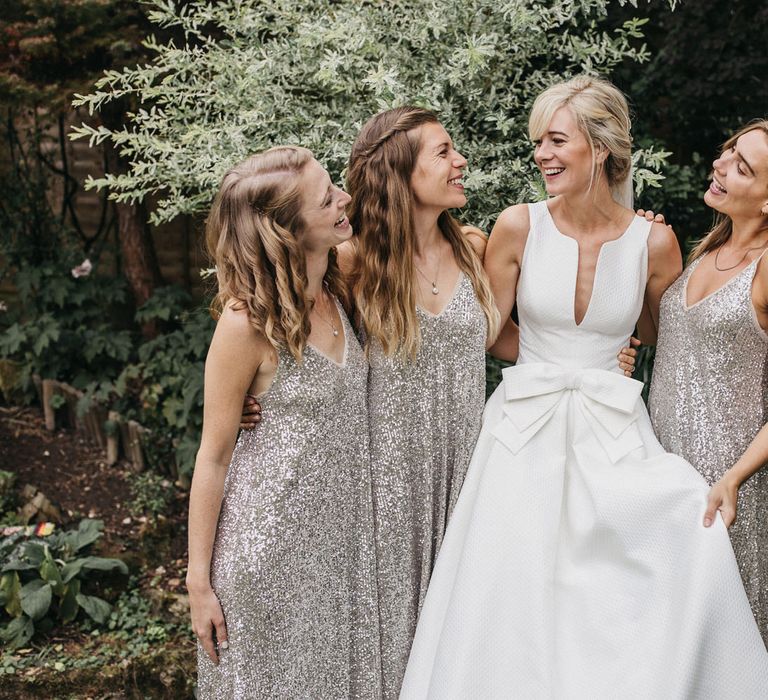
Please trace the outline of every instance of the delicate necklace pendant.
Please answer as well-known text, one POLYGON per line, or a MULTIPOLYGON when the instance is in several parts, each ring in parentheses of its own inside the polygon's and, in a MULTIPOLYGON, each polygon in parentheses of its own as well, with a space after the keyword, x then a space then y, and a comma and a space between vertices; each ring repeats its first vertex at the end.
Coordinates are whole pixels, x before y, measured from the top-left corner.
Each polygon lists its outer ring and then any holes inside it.
POLYGON ((432 286, 432 294, 434 295, 438 295, 439 293, 439 291, 435 283, 433 283, 432 286))

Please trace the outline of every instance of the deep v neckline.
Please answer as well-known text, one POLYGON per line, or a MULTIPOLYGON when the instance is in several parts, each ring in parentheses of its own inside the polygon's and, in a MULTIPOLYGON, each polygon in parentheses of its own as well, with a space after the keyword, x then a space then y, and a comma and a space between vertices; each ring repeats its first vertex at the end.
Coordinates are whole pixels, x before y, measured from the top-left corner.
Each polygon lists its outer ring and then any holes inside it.
POLYGON ((591 287, 589 297, 585 311, 580 321, 576 321, 575 305, 579 275, 580 261, 580 248, 579 243, 576 239, 561 232, 556 223, 547 203, 545 203, 546 213, 553 229, 559 237, 570 241, 576 246, 576 272, 573 289, 570 318, 576 328, 582 328, 590 312, 597 285, 604 248, 608 245, 622 241, 634 225, 637 219, 642 218, 634 215, 626 229, 616 238, 604 241, 600 245, 595 264, 595 269, 591 287))
POLYGON ((416 308, 421 311, 430 318, 438 318, 444 315, 453 302, 457 295, 462 279, 464 272, 460 269, 451 295, 444 307, 436 314, 433 313, 421 306, 417 304, 416 308))
POLYGON ((757 263, 758 263, 768 250, 764 250, 761 254, 740 270, 719 287, 692 304, 688 304, 688 289, 689 283, 700 263, 708 256, 711 251, 709 251, 692 264, 691 269, 683 285, 682 294, 682 304, 685 311, 689 311, 700 305, 704 302, 713 297, 734 283, 744 272, 757 263))

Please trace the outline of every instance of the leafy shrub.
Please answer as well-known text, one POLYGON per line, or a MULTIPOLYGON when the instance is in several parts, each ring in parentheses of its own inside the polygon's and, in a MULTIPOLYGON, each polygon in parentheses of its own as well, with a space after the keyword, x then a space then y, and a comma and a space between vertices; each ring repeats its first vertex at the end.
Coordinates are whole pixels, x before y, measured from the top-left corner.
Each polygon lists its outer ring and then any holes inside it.
POLYGON ((144 342, 136 348, 134 360, 125 366, 114 381, 96 382, 87 388, 85 400, 111 404, 124 418, 136 420, 149 430, 144 446, 151 466, 162 473, 172 474, 171 466, 176 465, 175 473, 185 481, 192 471, 202 428, 203 383, 204 363, 215 325, 205 306, 189 307, 192 299, 182 290, 173 286, 159 289, 136 313, 137 322, 162 321, 163 332, 155 338, 144 342))
MULTIPOLYGON (((142 103, 122 129, 84 123, 72 136, 88 138, 93 145, 112 140, 132 164, 127 173, 110 172, 89 185, 109 188, 113 197, 126 202, 158 194, 155 222, 206 209, 225 169, 246 155, 279 143, 299 143, 311 149, 335 177, 341 176, 355 134, 367 117, 384 108, 411 102, 435 109, 471 164, 466 183, 471 195, 467 216, 475 225, 486 226, 507 204, 531 198, 536 176, 526 131, 527 115, 535 95, 552 82, 580 72, 608 74, 622 61, 643 62, 650 58, 642 39, 644 20, 631 17, 615 28, 608 25, 609 10, 627 3, 604 0, 444 0, 419 0, 394 4, 353 0, 268 3, 238 0, 176 2, 153 0, 147 15, 158 27, 183 33, 183 40, 146 40, 152 59, 134 68, 106 72, 91 95, 78 96, 75 103, 96 112, 128 95, 142 103)), ((637 166, 639 187, 655 182, 645 166, 647 153, 639 153, 637 166)))
POLYGON ((0 604, 11 619, 0 631, 0 637, 12 647, 22 646, 30 640, 36 631, 49 631, 56 620, 66 624, 74 621, 81 610, 96 623, 105 624, 111 611, 111 605, 101 598, 84 592, 97 576, 105 572, 116 572, 127 575, 128 569, 121 560, 91 556, 87 553, 101 535, 103 525, 102 521, 85 519, 80 522, 78 529, 54 534, 46 538, 26 539, 21 533, 0 540, 0 560, 7 561, 0 572, 0 604))
POLYGON ((131 331, 119 328, 114 319, 126 300, 126 288, 124 280, 93 274, 75 279, 70 270, 79 262, 72 252, 62 251, 59 259, 36 266, 26 266, 13 272, 12 278, 18 293, 18 301, 10 305, 7 317, 8 327, 0 337, 0 357, 18 361, 22 366, 20 380, 27 397, 31 396, 31 378, 33 374, 65 381, 81 389, 93 382, 116 378, 132 353, 134 342, 131 331))

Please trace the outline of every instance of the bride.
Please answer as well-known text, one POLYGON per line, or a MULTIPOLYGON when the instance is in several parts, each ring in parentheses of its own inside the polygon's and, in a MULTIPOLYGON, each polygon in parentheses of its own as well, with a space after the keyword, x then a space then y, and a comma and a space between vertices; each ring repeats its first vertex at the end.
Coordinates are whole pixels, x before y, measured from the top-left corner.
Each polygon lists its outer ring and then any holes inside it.
POLYGON ((673 236, 664 226, 646 221, 618 202, 624 192, 631 198, 631 142, 627 102, 614 86, 597 78, 579 77, 549 88, 536 99, 529 123, 537 164, 545 179, 549 201, 510 207, 501 214, 487 246, 486 267, 502 318, 508 318, 517 299, 520 322, 519 364, 504 371, 504 380, 486 405, 482 431, 461 493, 442 545, 419 621, 400 698, 555 699, 768 698, 768 656, 750 611, 724 523, 706 529, 701 525, 709 487, 686 461, 664 451, 655 438, 641 396, 642 383, 622 376, 614 360, 637 324, 644 342, 655 342, 660 296, 681 271, 681 257, 673 236))

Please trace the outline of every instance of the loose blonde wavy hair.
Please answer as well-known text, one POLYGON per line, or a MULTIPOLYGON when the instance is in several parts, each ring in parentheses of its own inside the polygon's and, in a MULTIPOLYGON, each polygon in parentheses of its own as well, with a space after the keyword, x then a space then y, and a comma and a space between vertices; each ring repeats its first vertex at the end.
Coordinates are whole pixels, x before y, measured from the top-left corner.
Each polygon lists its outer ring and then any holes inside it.
POLYGON ((631 180, 632 156, 631 122, 627 100, 621 91, 608 81, 590 76, 577 76, 567 81, 556 84, 546 89, 536 98, 529 119, 529 135, 532 141, 539 141, 545 133, 556 111, 562 107, 569 108, 580 130, 589 144, 592 156, 593 170, 590 188, 599 172, 596 159, 598 147, 604 147, 608 153, 604 166, 606 178, 615 200, 628 208, 632 208, 632 184, 631 180))
MULTIPOLYGON (((728 241, 732 234, 732 221, 728 215, 715 211, 715 223, 712 229, 701 239, 697 243, 690 253, 688 259, 689 263, 709 252, 718 248, 728 241)), ((733 147, 742 135, 754 130, 761 130, 768 137, 768 119, 758 119, 752 121, 733 134, 721 147, 721 153, 733 147)))
MULTIPOLYGON (((298 239, 306 225, 301 216, 302 200, 301 173, 314 156, 308 149, 296 146, 278 146, 250 157, 230 169, 224 176, 206 223, 206 239, 208 251, 217 268, 218 292, 211 308, 216 318, 229 302, 238 310, 246 309, 252 326, 275 348, 285 348, 300 362, 311 329, 310 316, 313 300, 306 295, 307 280, 305 254, 298 239)), ((335 252, 331 250, 324 282, 332 293, 347 301, 347 291, 336 264, 335 252)))
MULTIPOLYGON (((410 183, 421 144, 416 129, 423 124, 438 123, 436 115, 430 111, 412 106, 405 106, 378 113, 364 125, 352 148, 347 174, 347 190, 352 198, 348 217, 358 236, 357 254, 359 259, 352 282, 355 306, 368 338, 378 340, 386 354, 415 359, 421 344, 420 328, 416 310, 414 255, 417 249, 413 217, 414 198, 410 183)), ((498 331, 499 319, 488 281, 477 256, 454 218, 446 211, 438 218, 438 227, 450 244, 458 265, 470 279, 486 317, 489 337, 494 337, 498 331)))

